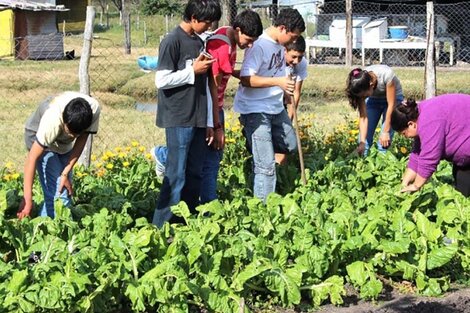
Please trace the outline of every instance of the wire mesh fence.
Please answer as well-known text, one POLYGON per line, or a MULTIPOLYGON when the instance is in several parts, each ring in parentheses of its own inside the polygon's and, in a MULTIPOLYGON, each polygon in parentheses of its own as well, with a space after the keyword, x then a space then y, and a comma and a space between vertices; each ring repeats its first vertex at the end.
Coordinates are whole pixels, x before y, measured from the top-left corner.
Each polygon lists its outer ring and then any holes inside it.
MULTIPOLYGON (((164 132, 155 126, 156 97, 155 76, 153 71, 143 71, 138 65, 139 56, 157 56, 159 44, 164 35, 178 25, 181 20, 180 15, 144 16, 135 11, 131 15, 131 52, 126 54, 122 23, 118 14, 103 18, 98 7, 95 22, 90 64, 91 94, 99 100, 103 108, 99 131, 93 141, 93 154, 98 156, 107 150, 130 145, 140 145, 143 150, 164 142, 164 132)), ((43 99, 66 90, 79 90, 78 68, 83 38, 81 33, 66 33, 58 31, 49 34, 33 35, 17 37, 13 31, 9 34, 0 32, 0 68, 2 72, 0 79, 0 129, 4 142, 0 156, 0 166, 10 160, 21 166, 26 152, 23 138, 25 121, 43 99)), ((454 67, 464 65, 470 60, 470 29, 468 19, 462 18, 470 12, 469 3, 451 5, 436 5, 437 33, 439 48, 439 64, 449 66, 451 62, 454 67)), ((305 35, 308 39, 310 52, 308 56, 311 63, 344 64, 344 56, 338 47, 322 47, 311 45, 312 41, 331 41, 335 37, 331 32, 334 21, 344 17, 344 1, 325 2, 322 7, 310 2, 298 1, 295 5, 301 7, 307 27, 305 35)), ((383 5, 354 1, 354 16, 372 19, 386 18, 388 35, 388 26, 407 26, 408 38, 415 40, 422 39, 425 33, 425 6, 383 5)), ((381 62, 393 65, 423 66, 424 49, 384 49, 381 54, 378 48, 365 49, 355 48, 355 64, 360 64, 363 55, 367 64, 381 62)), ((222 1, 223 15, 217 26, 229 25, 234 16, 243 9, 250 8, 260 13, 264 28, 270 26, 272 17, 284 6, 273 7, 270 3, 252 2, 237 3, 233 0, 222 1)), ((231 80, 228 90, 236 90, 236 80, 231 80)), ((244 54, 239 53, 239 62, 244 54)))
MULTIPOLYGON (((353 63, 365 65, 369 64, 380 63, 397 66, 423 66, 427 45, 426 4, 382 3, 376 3, 361 1, 353 1, 352 13, 353 17, 353 50, 354 58, 353 63)), ((434 5, 436 60, 440 66, 466 65, 470 60, 470 22, 466 17, 470 12, 470 4, 467 0, 460 3, 434 5)), ((328 1, 318 7, 313 17, 316 26, 314 34, 309 42, 310 63, 337 63, 344 64, 345 32, 345 1, 328 1)))

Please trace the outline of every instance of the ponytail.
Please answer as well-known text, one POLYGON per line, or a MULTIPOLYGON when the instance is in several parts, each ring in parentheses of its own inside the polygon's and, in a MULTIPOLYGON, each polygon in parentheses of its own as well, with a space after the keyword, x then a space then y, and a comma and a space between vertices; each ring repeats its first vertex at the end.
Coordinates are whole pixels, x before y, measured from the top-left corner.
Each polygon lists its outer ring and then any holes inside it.
POLYGON ((392 111, 391 120, 391 126, 394 131, 400 132, 407 128, 410 121, 415 122, 418 118, 419 114, 417 104, 414 99, 407 99, 400 104, 392 111))
POLYGON ((354 68, 348 75, 347 81, 346 94, 349 100, 350 105, 356 110, 359 106, 361 102, 362 98, 358 96, 360 94, 365 91, 369 89, 372 78, 369 72, 360 68, 354 68))

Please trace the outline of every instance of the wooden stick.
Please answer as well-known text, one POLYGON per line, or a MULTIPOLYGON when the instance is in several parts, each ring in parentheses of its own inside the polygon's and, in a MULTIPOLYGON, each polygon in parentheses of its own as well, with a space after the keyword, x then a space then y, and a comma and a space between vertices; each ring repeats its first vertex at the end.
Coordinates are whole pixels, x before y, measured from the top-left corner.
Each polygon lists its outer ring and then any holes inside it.
POLYGON ((303 185, 306 185, 306 181, 305 170, 304 161, 301 143, 301 139, 299 133, 298 121, 297 116, 297 109, 295 106, 294 97, 292 94, 291 99, 291 104, 293 112, 293 116, 294 126, 295 131, 297 140, 298 151, 300 166, 301 173, 301 177, 303 185))

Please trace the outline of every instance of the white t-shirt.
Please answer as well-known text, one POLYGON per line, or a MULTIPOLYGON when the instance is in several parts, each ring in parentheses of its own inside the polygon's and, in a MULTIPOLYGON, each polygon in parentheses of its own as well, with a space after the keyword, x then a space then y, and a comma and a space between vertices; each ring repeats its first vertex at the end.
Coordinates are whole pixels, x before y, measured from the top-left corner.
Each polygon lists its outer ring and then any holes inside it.
MULTIPOLYGON (((294 66, 293 71, 293 72, 296 76, 296 82, 298 82, 302 81, 306 79, 308 75, 307 66, 308 64, 306 58, 304 58, 306 57, 302 58, 301 62, 294 66)), ((290 66, 286 66, 286 76, 289 76, 291 73, 292 75, 292 70, 290 66)))
POLYGON ((26 123, 25 128, 25 139, 27 148, 30 149, 34 141, 45 147, 49 150, 61 154, 67 153, 72 150, 75 140, 76 139, 64 131, 63 112, 67 104, 72 100, 79 97, 84 98, 90 104, 93 115, 92 125, 84 132, 89 133, 96 133, 98 129, 99 123, 100 107, 97 100, 87 95, 77 92, 68 91, 60 94, 48 101, 44 101, 30 117, 26 123))
MULTIPOLYGON (((254 43, 252 47, 246 50, 240 73, 240 77, 257 75, 263 77, 285 77, 286 73, 285 56, 285 47, 277 43, 264 32, 254 43)), ((259 113, 278 114, 284 110, 283 101, 283 97, 284 91, 278 86, 262 88, 257 88, 245 87, 240 84, 234 100, 234 110, 242 114, 259 113)))

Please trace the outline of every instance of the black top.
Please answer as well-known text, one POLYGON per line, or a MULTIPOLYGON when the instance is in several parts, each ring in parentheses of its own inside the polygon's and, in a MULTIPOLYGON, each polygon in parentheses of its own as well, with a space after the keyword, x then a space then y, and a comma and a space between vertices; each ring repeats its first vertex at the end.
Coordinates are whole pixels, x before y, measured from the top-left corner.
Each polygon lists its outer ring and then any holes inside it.
MULTIPOLYGON (((194 85, 188 84, 168 89, 159 89, 158 93, 157 126, 165 128, 170 127, 196 127, 205 128, 207 125, 207 94, 206 90, 207 78, 207 74, 195 75, 194 85)), ((169 70, 173 71, 182 70, 188 65, 192 66, 192 60, 198 57, 203 47, 203 41, 195 34, 191 36, 178 26, 162 40, 159 49, 159 57, 157 70, 169 70)))

